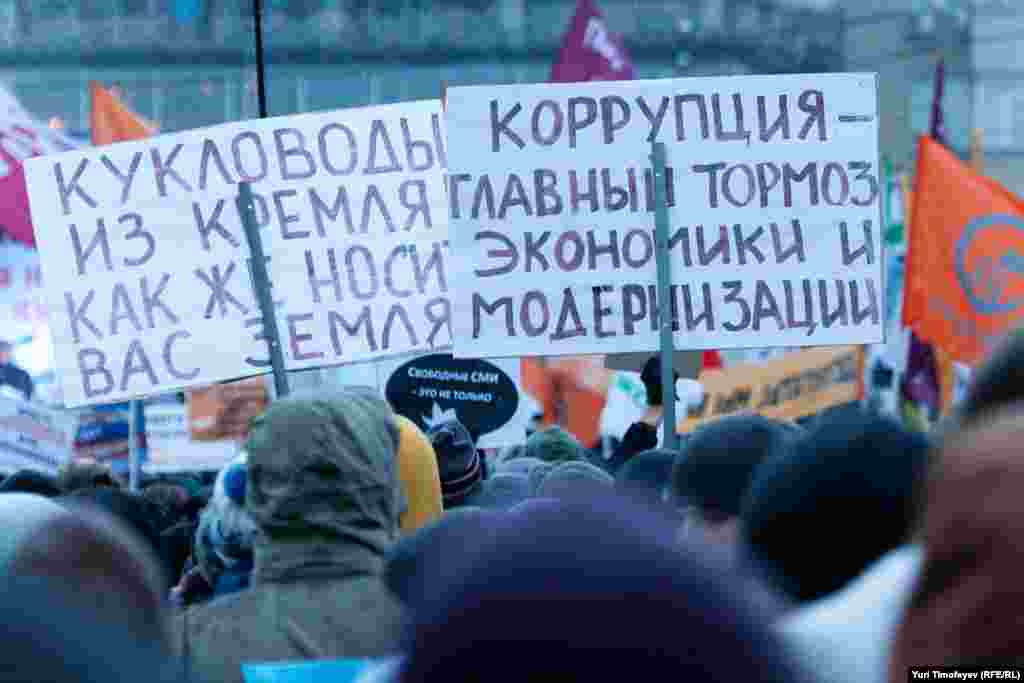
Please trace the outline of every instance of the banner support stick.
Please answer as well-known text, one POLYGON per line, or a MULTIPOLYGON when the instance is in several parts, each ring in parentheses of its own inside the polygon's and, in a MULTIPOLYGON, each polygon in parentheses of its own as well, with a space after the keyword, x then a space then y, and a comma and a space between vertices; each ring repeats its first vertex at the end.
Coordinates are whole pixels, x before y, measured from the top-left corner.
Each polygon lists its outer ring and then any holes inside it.
POLYGON ((273 301, 270 292, 270 282, 263 249, 254 210, 253 197, 250 183, 242 181, 239 185, 239 194, 236 200, 250 250, 251 256, 253 286, 262 317, 263 331, 269 350, 276 398, 286 397, 290 393, 278 331, 273 301))
POLYGON ((144 402, 140 399, 130 400, 129 431, 129 491, 139 492, 141 483, 142 447, 141 442, 144 437, 144 402))
POLYGON ((676 395, 674 379, 674 340, 673 336, 674 320, 670 298, 671 269, 668 250, 669 222, 665 188, 666 168, 666 148, 664 143, 654 142, 652 146, 652 160, 654 172, 655 228, 656 262, 657 266, 657 293, 660 311, 660 356, 662 395, 664 412, 662 426, 664 433, 663 444, 666 449, 675 449, 677 444, 676 429, 676 395))

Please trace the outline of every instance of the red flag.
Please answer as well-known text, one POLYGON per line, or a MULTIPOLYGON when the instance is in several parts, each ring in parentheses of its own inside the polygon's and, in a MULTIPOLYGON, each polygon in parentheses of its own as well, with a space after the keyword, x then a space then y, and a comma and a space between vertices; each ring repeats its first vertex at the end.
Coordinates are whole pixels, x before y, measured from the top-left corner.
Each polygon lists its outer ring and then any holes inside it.
POLYGON ((146 138, 156 133, 156 126, 129 109, 114 93, 95 82, 90 82, 92 108, 90 118, 92 143, 97 146, 120 142, 146 138))
POLYGON ((922 138, 919 147, 904 296, 904 322, 925 340, 941 348, 956 360, 970 364, 979 362, 996 339, 1024 322, 1024 212, 1024 202, 993 180, 979 174, 941 145, 928 138, 922 138))
POLYGON ((76 144, 58 131, 36 121, 6 89, 0 87, 0 230, 12 239, 34 248, 35 242, 31 220, 23 166, 24 159, 46 154, 62 152, 75 148, 76 144))
POLYGON ((557 60, 552 69, 550 82, 573 82, 627 80, 635 78, 633 64, 621 36, 609 30, 602 14, 592 0, 579 0, 576 11, 569 28, 563 39, 557 60))

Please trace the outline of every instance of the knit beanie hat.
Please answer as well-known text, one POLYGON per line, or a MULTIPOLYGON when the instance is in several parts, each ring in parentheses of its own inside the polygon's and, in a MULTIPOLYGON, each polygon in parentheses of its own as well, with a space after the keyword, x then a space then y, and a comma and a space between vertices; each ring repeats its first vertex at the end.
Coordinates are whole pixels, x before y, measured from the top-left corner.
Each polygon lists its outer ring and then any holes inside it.
POLYGON ((544 461, 534 458, 521 457, 498 464, 496 468, 496 473, 513 474, 523 476, 528 476, 532 470, 538 467, 543 467, 548 465, 544 461))
POLYGON ((473 547, 482 545, 488 536, 488 530, 495 524, 496 514, 477 507, 465 506, 447 512, 414 532, 399 539, 387 555, 383 577, 386 587, 407 607, 413 607, 437 589, 438 583, 447 577, 455 568, 447 556, 458 558, 467 546, 473 547))
POLYGON ((696 507, 705 518, 723 521, 738 517, 744 500, 758 466, 786 452, 803 432, 785 423, 754 414, 750 415, 731 415, 718 418, 698 427, 683 444, 672 475, 673 492, 679 500, 685 500, 696 507))
POLYGON ((480 457, 470 434, 464 425, 455 419, 435 425, 429 432, 429 438, 436 454, 440 475, 442 495, 445 509, 467 503, 467 498, 478 491, 484 475, 480 457))
POLYGON ((614 479, 604 471, 588 463, 582 462, 566 462, 551 469, 543 479, 536 493, 537 497, 546 498, 563 499, 574 497, 606 494, 611 492, 614 487, 614 479))
POLYGON ((401 415, 396 414, 395 419, 399 433, 399 444, 397 452, 399 475, 406 503, 405 511, 400 515, 400 528, 403 533, 410 533, 441 516, 443 509, 441 485, 437 457, 430 441, 415 423, 401 415))
POLYGON ((530 497, 530 490, 528 477, 522 475, 509 473, 499 473, 494 476, 483 481, 479 490, 471 499, 472 504, 488 510, 506 510, 524 501, 530 497))
POLYGON ((197 532, 197 557, 207 578, 214 582, 221 568, 230 568, 251 563, 257 527, 245 508, 245 499, 247 487, 247 467, 244 455, 234 459, 220 471, 215 482, 210 503, 201 515, 199 528, 197 532))
POLYGON ((553 427, 536 432, 527 439, 524 456, 527 457, 536 458, 549 463, 559 463, 580 460, 585 460, 585 454, 582 447, 575 437, 558 427, 553 427))
POLYGON ((616 488, 635 500, 660 507, 671 498, 671 476, 674 463, 678 455, 678 451, 667 449, 657 449, 646 451, 638 454, 625 463, 616 475, 616 488))

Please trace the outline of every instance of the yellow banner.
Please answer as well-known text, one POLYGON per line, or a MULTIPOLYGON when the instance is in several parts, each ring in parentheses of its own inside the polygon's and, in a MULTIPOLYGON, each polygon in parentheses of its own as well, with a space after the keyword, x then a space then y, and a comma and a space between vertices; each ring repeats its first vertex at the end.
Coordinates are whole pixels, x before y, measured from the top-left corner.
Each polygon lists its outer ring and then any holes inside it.
POLYGON ((858 400, 862 397, 862 381, 864 369, 864 350, 859 346, 813 348, 794 352, 762 364, 746 364, 701 373, 700 380, 704 389, 704 400, 701 406, 691 410, 689 416, 678 424, 680 433, 690 431, 703 422, 730 414, 755 413, 774 419, 793 420, 820 412, 830 407, 858 400))

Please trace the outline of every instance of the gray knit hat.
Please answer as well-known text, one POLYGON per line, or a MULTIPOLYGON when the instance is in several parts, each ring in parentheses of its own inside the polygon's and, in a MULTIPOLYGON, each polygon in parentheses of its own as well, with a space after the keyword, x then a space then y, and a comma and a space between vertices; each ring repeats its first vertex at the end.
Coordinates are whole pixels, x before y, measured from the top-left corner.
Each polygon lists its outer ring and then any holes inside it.
POLYGON ((539 459, 549 463, 559 463, 580 460, 585 460, 584 450, 575 437, 558 427, 552 427, 545 430, 536 432, 527 439, 524 456, 539 459))
POLYGON ((550 470, 543 478, 536 492, 536 496, 542 498, 564 499, 574 497, 604 494, 611 492, 614 488, 614 479, 607 473, 593 465, 583 462, 569 462, 557 466, 550 470))

